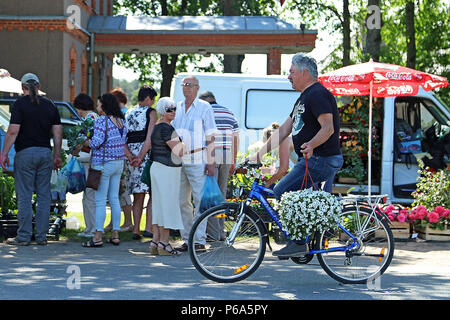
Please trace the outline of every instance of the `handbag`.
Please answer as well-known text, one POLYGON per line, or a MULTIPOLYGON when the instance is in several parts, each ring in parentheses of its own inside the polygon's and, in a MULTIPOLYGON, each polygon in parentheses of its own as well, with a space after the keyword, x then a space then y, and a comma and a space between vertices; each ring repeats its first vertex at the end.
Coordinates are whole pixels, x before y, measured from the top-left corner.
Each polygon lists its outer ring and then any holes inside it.
POLYGON ((143 170, 143 172, 141 176, 141 182, 145 183, 150 189, 151 185, 151 181, 150 170, 153 160, 152 161, 151 151, 148 159, 149 160, 147 160, 143 170))
POLYGON ((88 177, 86 182, 86 186, 87 188, 91 188, 95 190, 98 190, 99 185, 102 174, 102 170, 98 170, 91 167, 89 167, 88 172, 88 177))
MULTIPOLYGON (((88 175, 86 183, 86 188, 91 188, 97 191, 100 184, 100 180, 102 175, 102 170, 100 170, 92 168, 92 157, 91 155, 90 161, 90 165, 88 171, 88 175)), ((108 122, 108 118, 106 119, 105 132, 105 139, 102 145, 106 143, 107 137, 108 122)), ((104 164, 104 162, 106 147, 104 149, 102 163, 102 167, 104 164)))

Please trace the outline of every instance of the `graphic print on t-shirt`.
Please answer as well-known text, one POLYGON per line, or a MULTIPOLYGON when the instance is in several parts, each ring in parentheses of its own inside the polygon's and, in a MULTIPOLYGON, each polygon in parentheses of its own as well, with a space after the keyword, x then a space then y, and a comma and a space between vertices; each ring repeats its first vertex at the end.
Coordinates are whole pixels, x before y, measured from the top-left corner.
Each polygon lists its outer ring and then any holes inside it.
POLYGON ((293 136, 297 135, 302 129, 304 125, 304 123, 302 119, 302 114, 304 113, 305 109, 304 103, 301 102, 303 101, 298 101, 294 107, 293 113, 293 117, 292 136, 293 136))

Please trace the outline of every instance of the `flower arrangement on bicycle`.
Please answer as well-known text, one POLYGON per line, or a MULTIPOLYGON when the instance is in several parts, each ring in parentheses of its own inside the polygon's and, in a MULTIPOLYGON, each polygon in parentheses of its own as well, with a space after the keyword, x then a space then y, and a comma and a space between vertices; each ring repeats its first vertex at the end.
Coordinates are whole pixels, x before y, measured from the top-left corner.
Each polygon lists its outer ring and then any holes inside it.
POLYGON ((327 192, 319 190, 316 191, 311 188, 298 191, 287 192, 282 195, 280 201, 276 203, 275 207, 279 214, 282 227, 288 232, 291 239, 300 239, 312 234, 316 231, 323 232, 323 231, 336 228, 340 222, 340 216, 342 212, 342 205, 335 196, 327 192))

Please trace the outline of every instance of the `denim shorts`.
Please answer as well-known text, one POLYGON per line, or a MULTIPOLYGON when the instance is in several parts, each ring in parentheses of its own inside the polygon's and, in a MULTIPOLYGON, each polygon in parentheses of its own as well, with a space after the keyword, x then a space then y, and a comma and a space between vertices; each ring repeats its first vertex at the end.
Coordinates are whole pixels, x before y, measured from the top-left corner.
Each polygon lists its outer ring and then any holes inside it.
MULTIPOLYGON (((304 184, 303 189, 313 186, 319 190, 321 183, 333 178, 336 173, 343 165, 343 155, 335 155, 326 157, 318 156, 313 156, 307 160, 307 163, 310 176, 307 176, 304 184)), ((291 191, 297 191, 301 189, 305 174, 306 168, 306 162, 305 158, 301 157, 288 174, 280 180, 274 188, 274 192, 278 201, 283 193, 291 191)))

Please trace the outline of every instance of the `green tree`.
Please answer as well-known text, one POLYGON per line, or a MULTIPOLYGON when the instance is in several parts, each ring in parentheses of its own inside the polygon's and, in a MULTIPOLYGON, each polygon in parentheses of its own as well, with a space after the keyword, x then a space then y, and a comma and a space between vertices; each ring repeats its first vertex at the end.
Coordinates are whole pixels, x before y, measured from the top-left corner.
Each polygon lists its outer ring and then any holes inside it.
MULTIPOLYGON (((121 14, 159 16, 190 16, 213 15, 224 15, 226 10, 229 15, 266 15, 275 14, 276 0, 200 0, 194 1, 180 0, 115 0, 115 14, 121 14)), ((139 80, 144 83, 149 83, 154 84, 161 81, 160 92, 161 96, 169 96, 172 79, 176 72, 186 72, 188 65, 195 65, 194 71, 223 71, 223 69, 217 70, 215 66, 211 64, 205 67, 197 67, 203 56, 191 54, 147 54, 139 55, 127 53, 117 55, 117 63, 125 67, 132 69, 140 75, 139 80)), ((240 70, 242 59, 235 59, 235 57, 229 65, 232 70, 240 70)), ((217 55, 217 59, 223 66, 224 60, 223 55, 217 55)))
MULTIPOLYGON (((383 8, 383 16, 385 23, 381 31, 384 46, 382 47, 380 60, 384 62, 397 64, 411 67, 415 65, 415 69, 439 75, 450 78, 450 50, 449 52, 450 42, 450 6, 444 2, 437 0, 396 0, 392 2, 390 7, 383 8), (411 11, 414 10, 414 18, 412 22, 411 11)), ((450 87, 437 89, 437 94, 448 104, 450 104, 450 87)))

